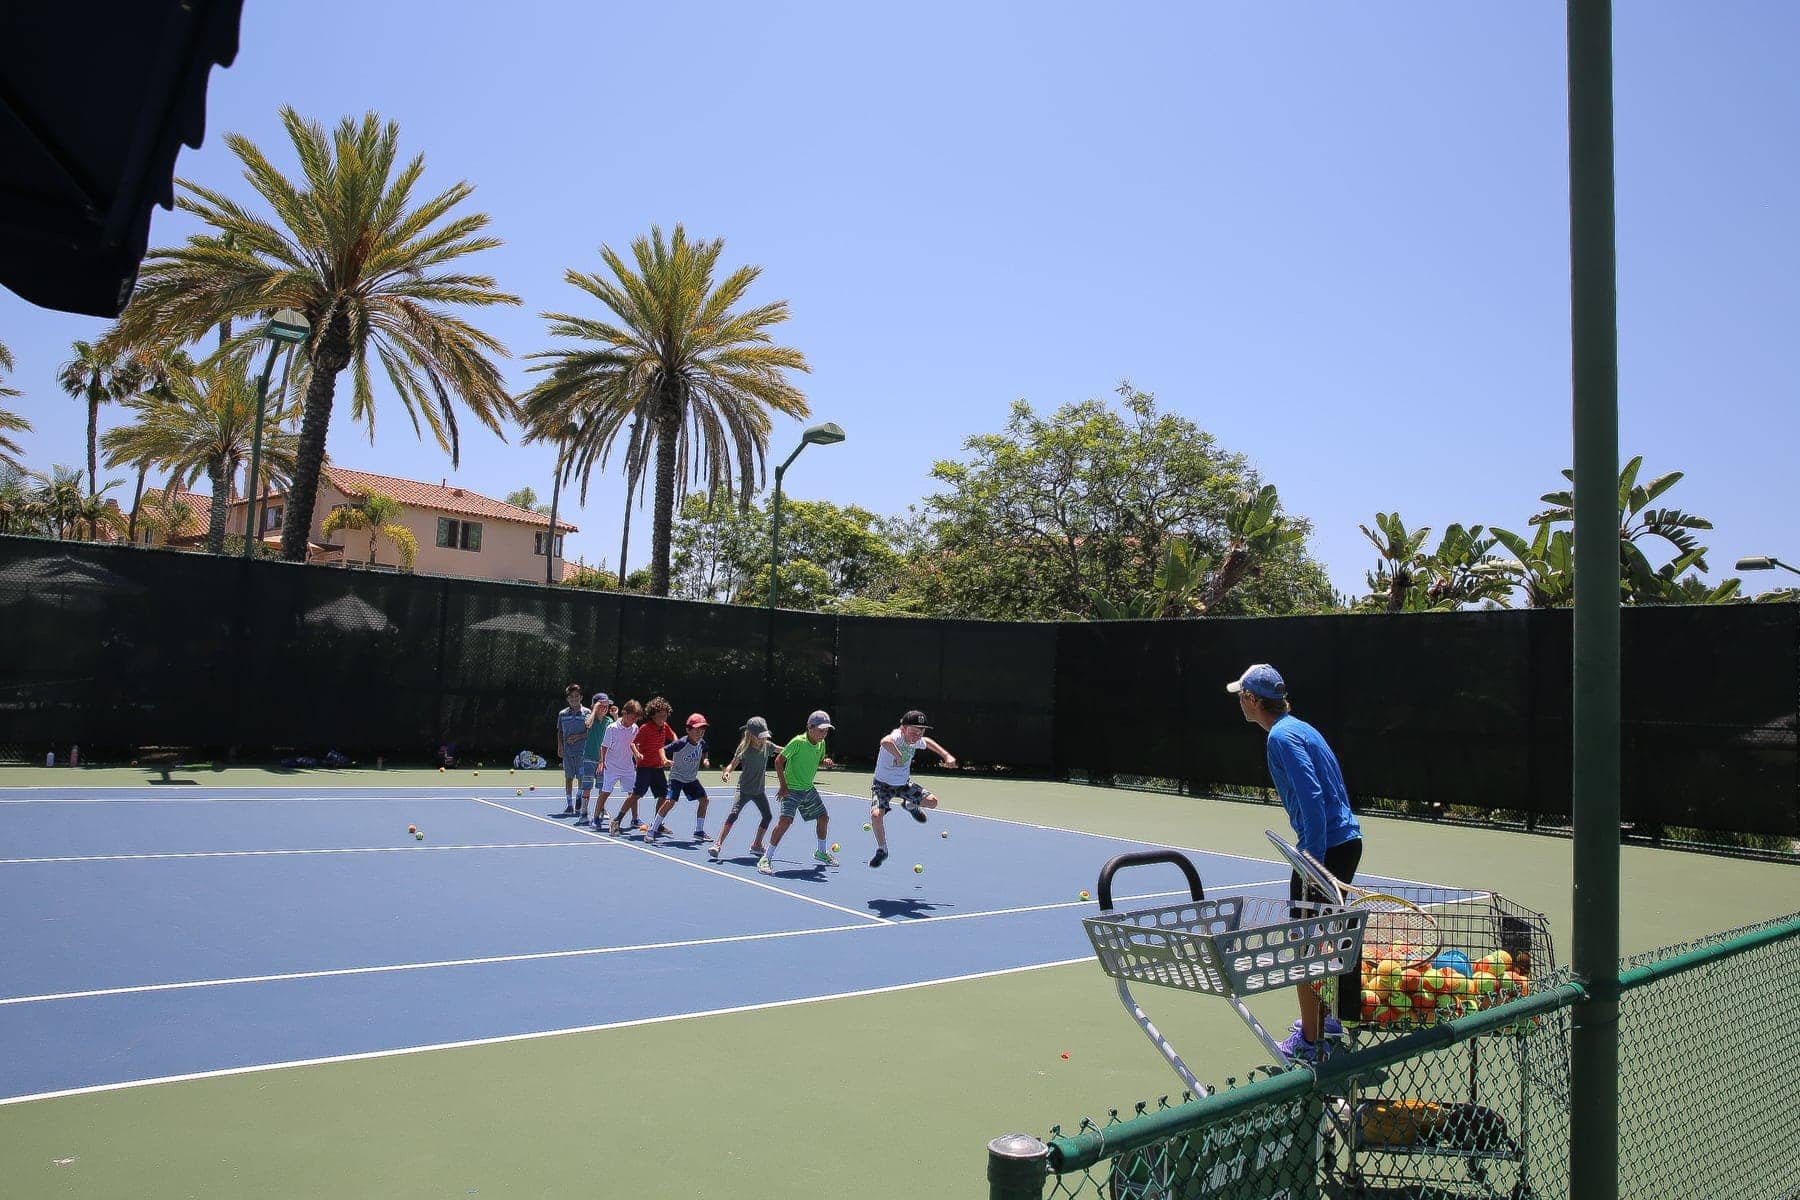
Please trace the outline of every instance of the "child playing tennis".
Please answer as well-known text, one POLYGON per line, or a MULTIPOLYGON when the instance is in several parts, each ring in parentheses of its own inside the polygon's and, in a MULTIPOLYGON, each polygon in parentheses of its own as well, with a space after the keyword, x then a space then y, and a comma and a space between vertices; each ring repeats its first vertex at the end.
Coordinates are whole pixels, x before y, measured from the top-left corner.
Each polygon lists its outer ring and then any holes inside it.
POLYGON ((661 696, 653 698, 643 706, 644 718, 636 733, 637 765, 635 779, 630 793, 620 809, 620 816, 629 807, 634 825, 640 834, 649 835, 649 826, 639 823, 638 799, 647 793, 656 798, 664 797, 668 787, 666 746, 677 739, 667 723, 673 707, 661 696))
POLYGON ((708 848, 709 858, 717 861, 736 821, 746 804, 755 804, 762 815, 750 850, 759 857, 765 853, 764 839, 772 820, 772 813, 766 793, 766 773, 770 753, 767 722, 761 716, 752 716, 743 727, 741 740, 731 760, 722 772, 721 782, 729 785, 733 770, 741 769, 737 796, 714 844, 708 848))
MULTIPOLYGON (((601 828, 608 799, 615 789, 628 795, 635 783, 638 752, 635 742, 636 728, 642 709, 638 701, 629 699, 620 711, 617 722, 610 726, 603 737, 599 760, 600 791, 595 810, 594 829, 601 828)), ((620 831, 620 819, 626 808, 622 800, 619 812, 611 821, 609 833, 616 838, 620 831)))
POLYGON ((899 799, 904 810, 920 823, 927 821, 924 809, 938 807, 938 798, 911 779, 911 767, 916 750, 923 748, 938 756, 946 767, 956 767, 956 758, 925 733, 931 728, 924 713, 916 709, 905 712, 895 730, 880 741, 872 785, 871 823, 877 842, 877 850, 868 865, 879 868, 888 858, 885 819, 895 799, 899 799))
POLYGON ((826 755, 825 739, 832 727, 830 716, 820 709, 809 716, 805 731, 792 739, 775 758, 778 786, 777 799, 781 805, 781 817, 770 834, 766 852, 758 861, 757 868, 763 874, 773 874, 772 860, 776 848, 797 814, 816 823, 817 849, 813 859, 823 866, 837 866, 837 861, 827 850, 828 812, 814 785, 817 769, 834 765, 826 755))
MULTIPOLYGON (((611 712, 611 701, 605 692, 595 692, 586 718, 587 730, 584 741, 579 779, 579 797, 576 809, 576 826, 588 826, 591 794, 596 780, 604 735, 606 731, 614 722, 611 712)), ((592 828, 600 828, 606 817, 603 806, 593 812, 592 828)))
POLYGON ((708 793, 699 779, 700 770, 710 766, 705 735, 708 727, 705 716, 695 712, 687 719, 685 735, 668 746, 667 754, 671 764, 666 796, 656 810, 648 835, 652 840, 665 832, 664 821, 682 795, 698 803, 695 820, 694 841, 705 841, 704 821, 708 806, 708 793))
POLYGON ((561 816, 575 816, 575 786, 580 775, 583 747, 587 730, 588 711, 582 704, 582 687, 572 682, 565 690, 566 707, 556 715, 556 741, 564 772, 565 788, 565 809, 561 816))

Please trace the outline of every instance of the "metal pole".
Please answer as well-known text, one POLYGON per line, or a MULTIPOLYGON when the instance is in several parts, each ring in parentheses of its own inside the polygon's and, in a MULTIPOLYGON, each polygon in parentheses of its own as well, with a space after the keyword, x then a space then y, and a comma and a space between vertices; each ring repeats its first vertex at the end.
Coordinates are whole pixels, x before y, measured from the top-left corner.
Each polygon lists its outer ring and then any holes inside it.
POLYGON ((1041 1200, 1046 1179, 1048 1147, 1036 1138, 1026 1134, 1008 1134, 992 1140, 988 1146, 988 1162, 989 1200, 1041 1200))
POLYGON ((1573 712, 1574 908, 1573 968, 1590 997, 1573 1009, 1570 1145, 1570 1195, 1602 1200, 1618 1195, 1618 1053, 1620 649, 1618 511, 1618 425, 1611 0, 1567 0, 1573 420, 1575 489, 1575 578, 1573 712))
POLYGON ((256 527, 256 479, 260 469, 260 458, 267 390, 275 359, 281 347, 281 342, 271 340, 269 353, 258 386, 256 415, 254 425, 252 454, 246 485, 246 525, 242 558, 249 560, 253 554, 253 546, 261 533, 256 527))
POLYGON ((768 598, 768 608, 772 616, 777 607, 779 547, 780 539, 782 481, 788 464, 783 462, 775 471, 772 505, 772 525, 770 563, 771 569, 768 598))

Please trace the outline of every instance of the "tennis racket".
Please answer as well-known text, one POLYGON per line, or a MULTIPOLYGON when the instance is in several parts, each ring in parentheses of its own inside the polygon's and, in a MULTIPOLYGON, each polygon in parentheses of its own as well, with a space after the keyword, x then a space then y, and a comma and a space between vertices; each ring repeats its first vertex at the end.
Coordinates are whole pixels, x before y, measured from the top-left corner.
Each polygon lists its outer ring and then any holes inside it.
POLYGON ((1265 831, 1266 837, 1304 880, 1330 903, 1360 911, 1364 916, 1364 955, 1394 960, 1403 968, 1422 966, 1434 959, 1443 948, 1438 922, 1421 907, 1404 898, 1355 887, 1338 879, 1311 854, 1285 841, 1272 831, 1265 831))

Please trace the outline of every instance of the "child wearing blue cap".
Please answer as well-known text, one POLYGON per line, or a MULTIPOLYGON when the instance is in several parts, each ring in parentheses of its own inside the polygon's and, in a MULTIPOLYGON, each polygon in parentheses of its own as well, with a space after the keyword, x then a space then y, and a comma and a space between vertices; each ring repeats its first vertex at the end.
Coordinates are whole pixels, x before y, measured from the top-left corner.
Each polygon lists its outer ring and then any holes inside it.
MULTIPOLYGON (((1353 880, 1363 849, 1361 829, 1350 807, 1348 794, 1337 758, 1317 729, 1291 714, 1286 682, 1270 664, 1253 664, 1238 679, 1227 684, 1226 691, 1237 695, 1245 721, 1258 725, 1267 733, 1266 762, 1295 834, 1297 846, 1321 862, 1334 877, 1346 883, 1353 880)), ((1295 1060, 1318 1061, 1329 1053, 1327 1038, 1342 1037, 1342 1023, 1324 1013, 1318 994, 1309 983, 1297 987, 1301 1016, 1280 1046, 1284 1054, 1295 1060)), ((1295 901, 1326 901, 1295 872, 1290 883, 1290 898, 1295 901)), ((1340 993, 1348 991, 1360 1001, 1360 990, 1340 980, 1340 993)))

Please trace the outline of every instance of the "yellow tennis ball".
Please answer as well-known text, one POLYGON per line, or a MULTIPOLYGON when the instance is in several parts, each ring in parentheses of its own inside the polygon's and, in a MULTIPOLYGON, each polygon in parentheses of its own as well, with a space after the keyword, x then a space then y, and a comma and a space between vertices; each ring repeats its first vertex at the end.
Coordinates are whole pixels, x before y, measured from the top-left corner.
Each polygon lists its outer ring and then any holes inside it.
POLYGON ((830 848, 833 853, 838 852, 841 848, 838 843, 833 843, 830 848))
POLYGON ((1079 894, 1079 900, 1086 901, 1090 900, 1090 893, 1086 890, 1082 890, 1079 894))
POLYGON ((949 834, 947 830, 940 831, 940 837, 944 839, 948 838, 949 834))
POLYGON ((915 864, 913 869, 916 874, 923 873, 924 869, 923 864, 915 864))
POLYGON ((1482 971, 1475 974, 1471 981, 1475 992, 1482 995, 1491 995, 1497 991, 1498 981, 1494 975, 1488 972, 1482 971))
POLYGON ((515 789, 515 796, 523 796, 523 790, 521 789, 515 789))
POLYGON ((444 773, 445 768, 441 766, 437 769, 439 773, 444 773))
POLYGON ((869 823, 865 823, 863 826, 863 831, 871 831, 873 826, 869 823))
POLYGON ((477 770, 473 772, 474 776, 478 777, 481 771, 477 770))

